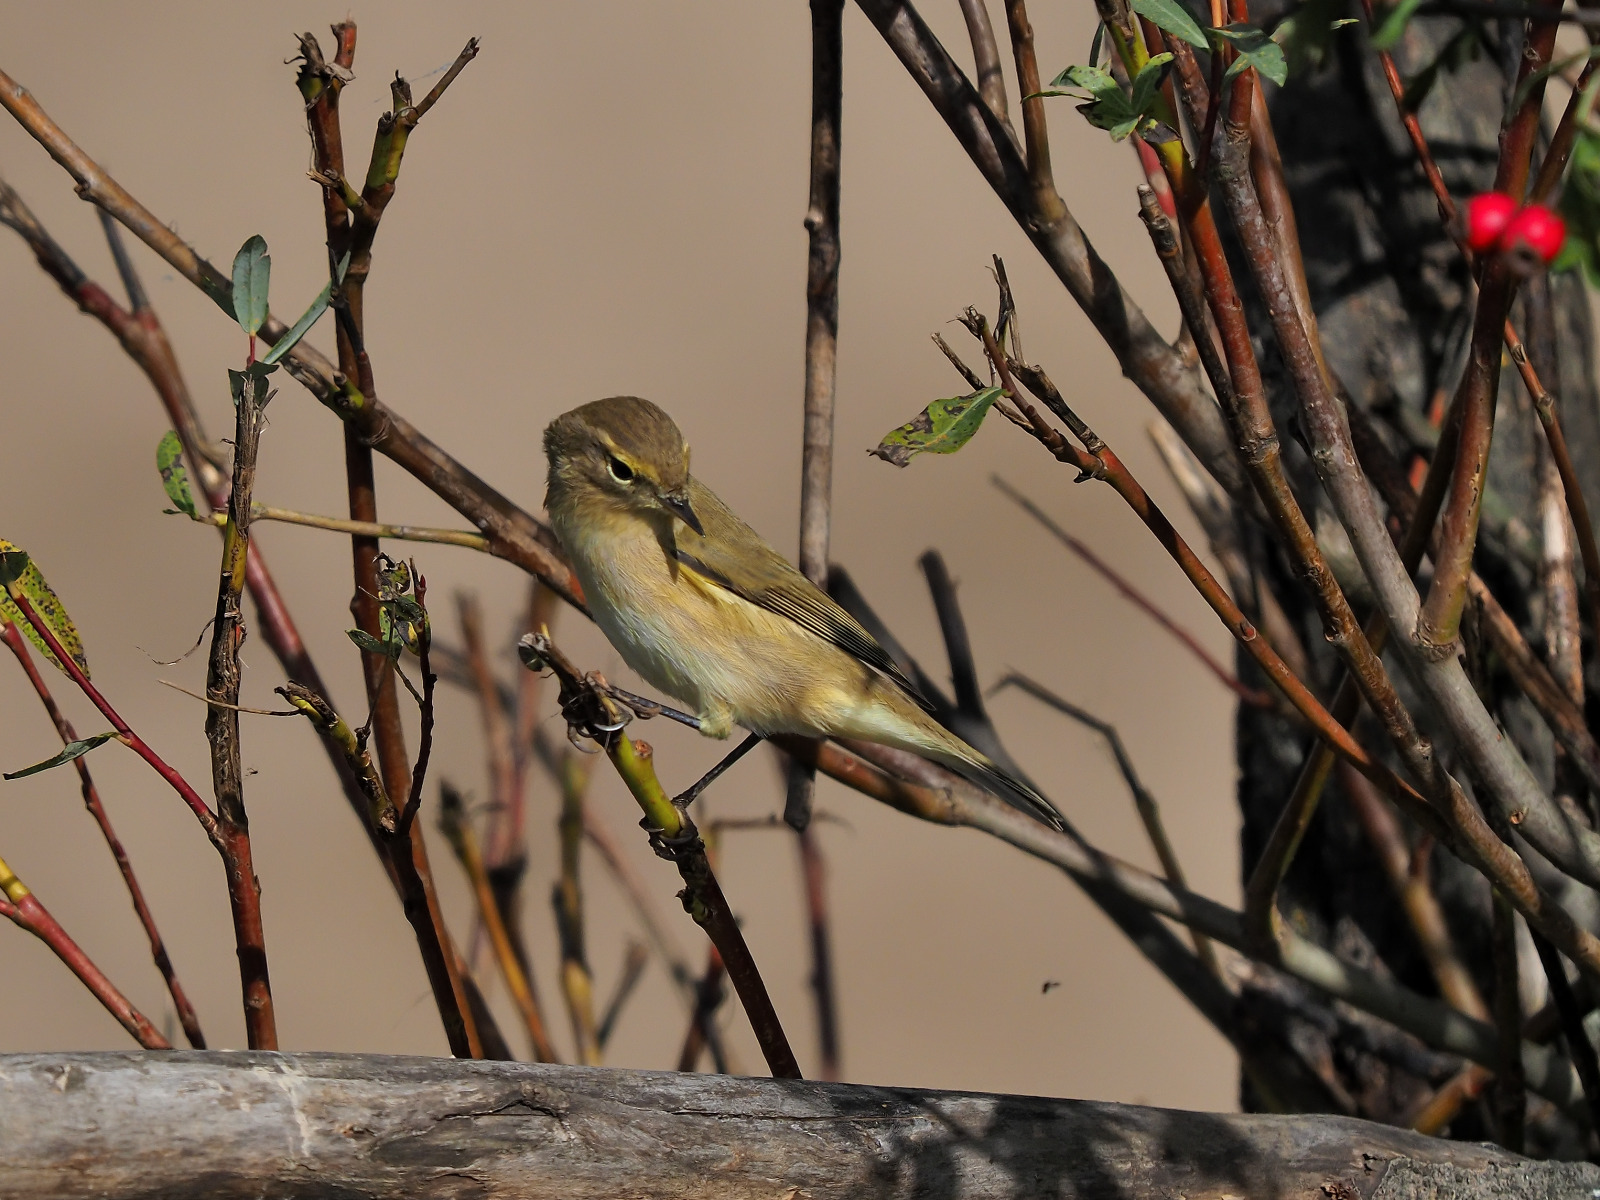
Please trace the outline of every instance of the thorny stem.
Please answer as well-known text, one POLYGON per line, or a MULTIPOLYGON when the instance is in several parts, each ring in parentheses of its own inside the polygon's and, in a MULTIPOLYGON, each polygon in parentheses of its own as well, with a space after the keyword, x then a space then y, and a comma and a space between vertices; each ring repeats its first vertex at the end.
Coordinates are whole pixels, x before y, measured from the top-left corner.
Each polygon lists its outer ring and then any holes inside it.
POLYGON ((485 871, 475 834, 465 816, 465 807, 459 794, 447 784, 443 787, 439 823, 467 877, 476 901, 479 915, 490 938, 502 976, 523 1019, 537 1062, 558 1062, 530 976, 526 973, 506 930, 485 871))
POLYGON ((171 1046, 144 1015, 137 1010, 73 940, 4 861, 0 861, 0 914, 37 937, 47 945, 132 1036, 146 1049, 171 1050, 171 1046))
POLYGON ((249 546, 250 508, 266 406, 270 399, 263 376, 245 373, 235 401, 236 421, 233 476, 223 536, 223 549, 206 682, 208 706, 205 728, 210 750, 217 823, 215 839, 223 857, 234 924, 249 1048, 256 1050, 277 1050, 277 1038, 260 906, 260 886, 254 872, 248 818, 244 802, 238 706, 241 680, 240 649, 246 635, 242 606, 249 546))
MULTIPOLYGON (((73 764, 78 774, 85 806, 96 822, 116 862, 136 913, 150 943, 152 958, 166 985, 180 1023, 192 1049, 205 1049, 206 1045, 197 1015, 178 979, 155 920, 122 842, 113 829, 84 757, 78 757, 73 764)), ((15 625, 0 620, 0 634, 22 667, 64 744, 78 740, 76 729, 60 710, 27 647, 26 641, 15 625)))

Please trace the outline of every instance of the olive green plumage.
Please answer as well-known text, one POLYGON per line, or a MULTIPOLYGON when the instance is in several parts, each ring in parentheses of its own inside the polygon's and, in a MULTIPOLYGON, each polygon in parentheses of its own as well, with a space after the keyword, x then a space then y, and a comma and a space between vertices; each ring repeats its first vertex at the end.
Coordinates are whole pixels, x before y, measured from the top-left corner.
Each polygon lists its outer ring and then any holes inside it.
POLYGON ((926 703, 895 662, 860 624, 790 564, 689 472, 689 449, 673 420, 657 406, 637 397, 614 397, 584 405, 552 421, 543 438, 549 463, 546 509, 585 592, 592 615, 624 660, 650 684, 695 710, 708 737, 726 737, 735 724, 762 735, 780 733, 855 738, 905 749, 941 763, 1054 826, 1061 822, 1055 811, 1031 786, 1007 773, 928 716, 926 703))

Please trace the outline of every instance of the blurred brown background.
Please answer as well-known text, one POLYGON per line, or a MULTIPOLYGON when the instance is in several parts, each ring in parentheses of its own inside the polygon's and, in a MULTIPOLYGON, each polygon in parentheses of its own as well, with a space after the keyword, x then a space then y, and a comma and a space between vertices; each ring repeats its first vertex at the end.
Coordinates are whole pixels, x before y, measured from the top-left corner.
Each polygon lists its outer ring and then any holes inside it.
MULTIPOLYGON (((366 320, 380 395, 475 470, 534 512, 543 498, 542 428, 556 413, 600 395, 634 391, 666 406, 694 444, 696 472, 786 553, 796 541, 809 105, 809 17, 803 0, 780 3, 389 4, 358 7, 357 81, 343 95, 345 139, 354 172, 397 69, 425 89, 473 33, 485 49, 417 131, 378 241, 366 320)), ((984 678, 1016 665, 1117 724, 1164 813, 1196 889, 1230 902, 1237 897, 1230 694, 989 486, 1003 472, 1227 656, 1229 639, 1110 490, 1083 485, 998 419, 956 458, 922 458, 902 472, 865 455, 882 433, 960 383, 927 339, 969 302, 993 310, 989 254, 1007 258, 1027 345, 1187 531, 1191 529, 1142 432, 1150 411, 865 19, 846 9, 842 287, 834 551, 914 653, 943 674, 937 628, 914 560, 937 545, 957 577, 984 678)), ((1233 1108, 1232 1052, 1059 872, 977 833, 935 829, 824 782, 818 805, 844 822, 824 824, 847 1079, 1233 1108)), ((5 448, 0 534, 32 552, 78 622, 99 684, 142 733, 199 785, 209 778, 200 705, 156 681, 202 686, 203 654, 163 668, 197 639, 213 604, 218 539, 163 509, 152 453, 165 425, 150 388, 100 325, 76 313, 8 230, 0 238, 0 444, 5 448)), ((324 281, 321 212, 291 66, 295 33, 347 15, 324 4, 37 5, 0 3, 2 63, 128 189, 218 264, 257 231, 271 244, 277 312, 298 311, 324 281)), ((446 1050, 408 927, 305 724, 246 717, 247 788, 283 1047, 436 1054, 446 1050)), ((235 961, 218 858, 183 807, 130 753, 111 745, 89 759, 213 1045, 242 1045, 235 961)), ((158 1025, 168 1005, 118 880, 65 769, 0 786, 0 853, 158 1025)), ((816 1062, 795 846, 785 833, 733 835, 721 872, 805 1068, 816 1062)), ((1164 329, 1176 315, 1134 209, 1135 158, 1052 101, 1057 181, 1092 238, 1164 329)), ((1104 848, 1153 866, 1123 784, 1099 741, 1012 693, 993 706, 1015 756, 1104 848)), ((38 942, 0 927, 1 1050, 123 1047, 125 1035, 38 942)), ((258 535, 338 703, 358 718, 358 658, 348 642, 349 548, 337 535, 266 525, 258 535)), ((263 444, 259 500, 342 516, 345 496, 338 422, 285 378, 263 444)), ((215 437, 230 427, 224 370, 242 359, 243 337, 195 290, 137 244, 135 256, 215 437)), ((0 120, 0 169, 86 269, 109 287, 115 279, 94 215, 31 138, 0 120)), ((476 590, 504 646, 527 586, 514 568, 461 549, 416 546, 443 637, 456 641, 452 592, 476 590)), ((565 1046, 549 906, 556 814, 550 785, 534 779, 528 925, 551 1021, 565 1046)), ((670 1067, 685 1023, 659 964, 652 963, 607 1055, 616 1065, 670 1067)), ((602 762, 590 801, 623 839, 697 963, 704 943, 673 901, 676 873, 648 853, 627 794, 602 762)), ((11 770, 54 753, 54 734, 15 666, 0 662, 0 764, 11 770)), ((585 861, 590 955, 600 997, 610 994, 633 918, 592 855, 585 861)), ((485 795, 482 742, 470 697, 445 690, 432 776, 485 795)), ((702 801, 715 814, 762 814, 782 807, 773 758, 753 755, 702 801)), ((1087 54, 1093 12, 1087 3, 1034 12, 1042 70, 1050 75, 1087 54)), ((380 511, 388 520, 461 526, 443 504, 380 458, 380 511)), ((722 749, 682 729, 649 728, 669 787, 692 780, 722 749)), ((581 617, 562 615, 556 634, 583 664, 614 671, 617 658, 581 617)), ((247 645, 245 703, 275 708, 276 663, 260 640, 247 645)), ((458 937, 471 927, 467 891, 437 838, 433 862, 458 937)), ((971 63, 954 0, 927 0, 923 13, 962 63, 971 63)), ((60 677, 56 691, 84 734, 104 724, 60 677)), ((740 1014, 726 1023, 744 1068, 761 1064, 740 1014)), ((521 1046, 510 1005, 484 969, 504 1029, 521 1046)))

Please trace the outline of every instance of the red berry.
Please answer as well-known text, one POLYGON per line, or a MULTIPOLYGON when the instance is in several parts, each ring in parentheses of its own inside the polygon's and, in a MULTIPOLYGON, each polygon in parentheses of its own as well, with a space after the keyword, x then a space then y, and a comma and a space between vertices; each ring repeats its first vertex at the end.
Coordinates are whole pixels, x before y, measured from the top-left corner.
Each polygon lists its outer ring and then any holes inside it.
POLYGON ((1523 208, 1514 215, 1504 229, 1501 245, 1507 252, 1530 255, 1542 264, 1549 264, 1560 251, 1565 239, 1565 223, 1561 217, 1542 205, 1534 204, 1523 208))
POLYGON ((1511 196, 1498 192, 1477 194, 1468 201, 1465 211, 1466 244, 1475 252, 1481 254, 1494 250, 1500 243, 1502 237, 1517 211, 1517 205, 1511 196))

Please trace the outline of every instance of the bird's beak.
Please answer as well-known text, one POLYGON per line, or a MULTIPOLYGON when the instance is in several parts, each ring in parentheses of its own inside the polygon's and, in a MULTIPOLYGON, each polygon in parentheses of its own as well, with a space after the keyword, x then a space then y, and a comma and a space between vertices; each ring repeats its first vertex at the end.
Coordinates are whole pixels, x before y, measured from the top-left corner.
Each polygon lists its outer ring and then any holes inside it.
POLYGON ((668 493, 661 496, 662 503, 675 515, 699 535, 704 536, 704 530, 699 519, 694 512, 685 493, 668 493))

